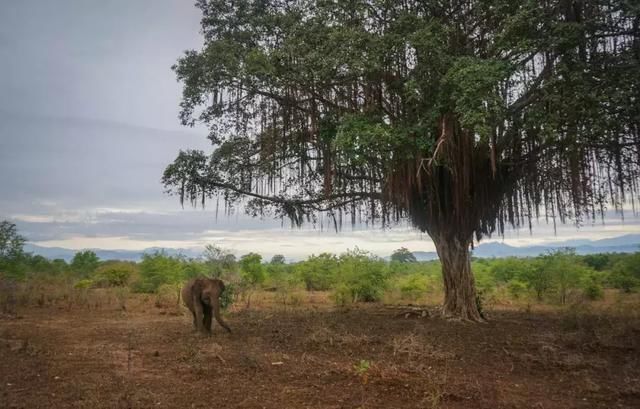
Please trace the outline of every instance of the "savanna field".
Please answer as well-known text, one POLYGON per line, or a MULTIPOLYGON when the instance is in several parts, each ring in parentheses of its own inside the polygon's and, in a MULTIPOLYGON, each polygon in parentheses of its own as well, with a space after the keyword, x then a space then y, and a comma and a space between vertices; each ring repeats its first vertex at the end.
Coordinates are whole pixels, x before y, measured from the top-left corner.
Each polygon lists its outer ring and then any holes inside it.
POLYGON ((357 251, 339 256, 325 255, 289 265, 279 258, 264 263, 257 254, 244 256, 236 264, 188 260, 159 253, 146 256, 140 263, 102 262, 82 252, 61 272, 45 271, 43 259, 39 273, 27 272, 17 279, 3 279, 0 327, 0 406, 8 408, 206 408, 210 407, 267 408, 635 408, 640 406, 640 303, 636 288, 637 255, 577 256, 570 251, 529 259, 474 260, 481 305, 487 323, 471 323, 442 318, 439 305, 442 297, 438 262, 383 261, 357 251), (212 337, 195 332, 190 315, 177 296, 183 279, 206 271, 217 272, 227 283, 224 318, 234 332, 228 334, 215 323, 212 337))
POLYGON ((640 34, 639 0, 402 0, 170 0, 72 1, 0 1, 0 128, 0 409, 204 408, 415 409, 443 408, 504 409, 640 408, 640 34), (530 257, 483 258, 495 255, 530 257))

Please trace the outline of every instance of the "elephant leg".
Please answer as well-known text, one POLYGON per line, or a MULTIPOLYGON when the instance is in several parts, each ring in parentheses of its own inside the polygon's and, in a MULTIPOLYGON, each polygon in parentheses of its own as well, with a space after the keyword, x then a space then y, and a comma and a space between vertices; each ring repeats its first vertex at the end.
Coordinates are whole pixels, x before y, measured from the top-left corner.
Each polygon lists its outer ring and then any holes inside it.
POLYGON ((204 317, 204 326, 205 330, 209 333, 211 333, 212 319, 212 314, 211 307, 209 306, 205 306, 203 307, 204 317))
POLYGON ((193 324, 195 329, 197 330, 198 326, 197 324, 197 320, 195 311, 191 311, 193 319, 193 324))
POLYGON ((199 299, 195 297, 193 301, 194 305, 194 311, 195 321, 196 327, 199 332, 204 332, 203 322, 204 318, 203 306, 199 299))

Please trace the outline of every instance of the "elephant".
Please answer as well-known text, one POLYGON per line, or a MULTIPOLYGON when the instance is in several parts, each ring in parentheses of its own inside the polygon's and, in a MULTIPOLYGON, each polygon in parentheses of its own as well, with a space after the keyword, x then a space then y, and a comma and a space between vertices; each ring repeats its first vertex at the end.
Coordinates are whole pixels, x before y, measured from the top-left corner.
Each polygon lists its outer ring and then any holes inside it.
POLYGON ((184 302, 187 308, 192 312, 195 328, 202 333, 211 334, 212 318, 212 313, 218 323, 231 334, 231 329, 222 319, 220 315, 220 302, 219 298, 225 289, 224 283, 220 279, 200 278, 193 278, 184 285, 181 294, 184 302))

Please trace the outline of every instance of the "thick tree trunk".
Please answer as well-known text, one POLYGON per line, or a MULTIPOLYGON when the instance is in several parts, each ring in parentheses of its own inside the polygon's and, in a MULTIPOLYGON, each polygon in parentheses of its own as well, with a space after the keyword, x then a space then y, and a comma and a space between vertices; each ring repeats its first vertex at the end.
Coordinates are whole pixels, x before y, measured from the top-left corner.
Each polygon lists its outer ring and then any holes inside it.
POLYGON ((484 321, 478 308, 476 297, 475 281, 471 270, 470 257, 470 240, 461 240, 458 238, 445 237, 433 238, 438 255, 441 262, 444 285, 444 295, 443 314, 448 317, 477 322, 484 321))

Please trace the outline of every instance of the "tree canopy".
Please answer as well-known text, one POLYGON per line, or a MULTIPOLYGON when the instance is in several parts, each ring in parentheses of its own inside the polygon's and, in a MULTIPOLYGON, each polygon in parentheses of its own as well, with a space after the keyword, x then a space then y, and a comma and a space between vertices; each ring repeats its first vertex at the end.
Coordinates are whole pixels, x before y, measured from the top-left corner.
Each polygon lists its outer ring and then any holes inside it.
POLYGON ((8 221, 2 221, 0 224, 0 260, 8 260, 17 258, 23 254, 23 249, 26 239, 17 232, 16 225, 8 221))
MULTIPOLYGON (((640 6, 634 1, 526 0, 453 0, 449 1, 329 0, 198 0, 202 17, 203 49, 186 53, 173 68, 184 87, 180 118, 184 124, 206 123, 214 152, 182 151, 162 177, 167 191, 187 201, 204 204, 207 198, 222 198, 228 209, 241 202, 249 215, 287 217, 295 224, 321 222, 326 215, 337 230, 346 222, 379 222, 384 225, 406 219, 433 238, 445 270, 469 270, 468 247, 473 238, 503 232, 506 226, 532 228, 531 220, 541 216, 553 223, 574 220, 578 223, 604 216, 609 206, 620 211, 625 200, 635 201, 640 167, 640 6)), ((454 298, 473 298, 473 278, 454 278, 445 272, 445 286, 467 279, 467 289, 454 298)))
POLYGON ((391 261, 394 261, 402 263, 412 263, 417 261, 417 260, 414 254, 407 249, 407 248, 402 247, 399 249, 395 250, 391 256, 391 261))

